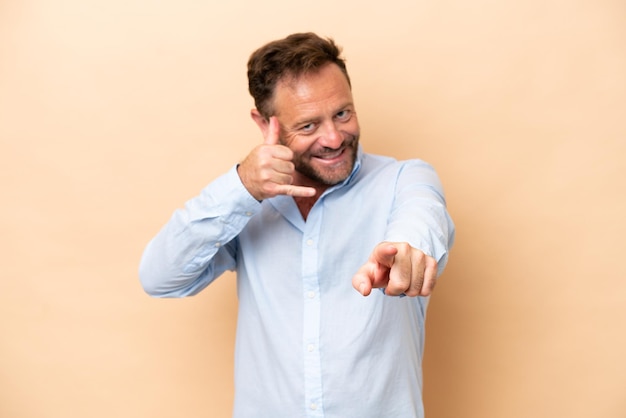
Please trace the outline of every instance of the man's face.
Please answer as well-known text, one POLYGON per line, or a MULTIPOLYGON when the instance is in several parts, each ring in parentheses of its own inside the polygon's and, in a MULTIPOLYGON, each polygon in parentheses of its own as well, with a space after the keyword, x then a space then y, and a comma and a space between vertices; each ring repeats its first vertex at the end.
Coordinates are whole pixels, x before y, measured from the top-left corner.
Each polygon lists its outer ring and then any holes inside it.
POLYGON ((345 180, 351 173, 355 163, 360 132, 349 83, 339 67, 334 64, 328 64, 315 73, 306 74, 296 79, 289 79, 278 82, 275 90, 273 106, 281 127, 280 142, 291 149, 295 155, 293 160, 296 170, 295 184, 325 188, 345 180))

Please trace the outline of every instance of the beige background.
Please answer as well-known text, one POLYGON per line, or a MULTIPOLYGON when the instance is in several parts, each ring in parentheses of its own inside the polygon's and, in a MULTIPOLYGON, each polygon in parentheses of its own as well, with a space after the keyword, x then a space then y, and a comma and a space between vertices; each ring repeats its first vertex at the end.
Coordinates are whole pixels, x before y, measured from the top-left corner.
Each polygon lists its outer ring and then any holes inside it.
POLYGON ((144 246, 176 208, 240 159, 262 138, 247 115, 253 103, 246 91, 245 65, 248 55, 262 43, 298 31, 311 30, 334 37, 345 49, 367 150, 405 158, 420 157, 434 164, 441 175, 458 229, 458 240, 430 307, 425 365, 425 401, 429 418, 623 418, 626 414, 626 270, 624 266, 626 145, 626 4, 621 0, 385 1, 349 0, 300 3, 286 0, 216 2, 133 0, 0 0, 0 273, 0 416, 4 418, 227 417, 231 411, 233 347, 236 306, 234 276, 228 274, 196 298, 157 301, 144 295, 137 280, 137 264, 144 246))

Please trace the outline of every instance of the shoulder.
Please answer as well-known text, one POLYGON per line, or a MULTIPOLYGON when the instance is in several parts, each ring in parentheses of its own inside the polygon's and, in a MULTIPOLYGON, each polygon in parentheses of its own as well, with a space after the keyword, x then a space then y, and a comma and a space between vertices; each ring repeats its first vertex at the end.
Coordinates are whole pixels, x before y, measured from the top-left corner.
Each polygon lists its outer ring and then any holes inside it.
POLYGON ((429 172, 434 173, 435 171, 432 165, 425 161, 420 159, 415 159, 399 160, 393 157, 382 155, 366 153, 363 153, 361 160, 362 168, 365 174, 370 174, 374 172, 381 171, 395 172, 399 174, 403 171, 407 170, 412 171, 421 171, 425 173, 429 172))
POLYGON ((426 186, 435 189, 439 194, 443 194, 442 185, 439 177, 434 167, 429 163, 420 159, 415 159, 399 160, 392 157, 380 155, 364 153, 362 159, 362 168, 359 180, 363 181, 376 183, 380 182, 389 186, 390 182, 396 186, 399 190, 403 190, 405 186, 426 186))

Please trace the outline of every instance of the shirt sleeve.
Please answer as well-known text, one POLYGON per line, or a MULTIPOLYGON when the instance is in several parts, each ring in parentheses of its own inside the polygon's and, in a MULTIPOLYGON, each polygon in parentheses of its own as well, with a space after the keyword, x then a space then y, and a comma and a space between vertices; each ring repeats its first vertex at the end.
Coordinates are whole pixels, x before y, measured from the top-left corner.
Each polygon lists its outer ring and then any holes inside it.
POLYGON ((211 183, 197 196, 189 200, 182 209, 176 210, 169 221, 149 243, 144 251, 139 268, 140 281, 145 291, 153 297, 182 297, 196 294, 227 270, 232 270, 236 267, 237 240, 235 239, 248 222, 261 208, 260 202, 250 195, 242 183, 235 167, 211 183))
POLYGON ((436 259, 438 264, 438 276, 442 273, 447 263, 449 250, 453 245, 455 234, 454 224, 446 208, 446 203, 442 185, 438 176, 432 166, 420 160, 412 160, 403 162, 397 178, 393 205, 386 233, 385 240, 395 242, 407 242, 415 248, 436 259))

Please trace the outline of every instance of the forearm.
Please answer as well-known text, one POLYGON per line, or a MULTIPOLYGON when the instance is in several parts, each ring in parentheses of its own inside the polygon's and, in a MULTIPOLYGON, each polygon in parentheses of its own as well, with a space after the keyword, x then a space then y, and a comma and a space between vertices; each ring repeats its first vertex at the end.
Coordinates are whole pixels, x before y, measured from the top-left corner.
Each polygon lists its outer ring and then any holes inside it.
POLYGON ((146 292, 153 296, 164 297, 178 297, 196 294, 225 271, 234 269, 236 261, 236 247, 234 239, 245 226, 250 218, 260 209, 260 204, 246 192, 234 168, 208 185, 199 196, 193 198, 186 203, 184 208, 176 211, 168 222, 148 244, 141 260, 139 273, 141 282, 146 292))
POLYGON ((431 166, 423 162, 413 161, 407 163, 400 173, 396 184, 395 199, 386 234, 385 239, 394 242, 407 242, 415 248, 434 258, 438 264, 438 275, 442 273, 447 262, 448 252, 454 242, 455 228, 447 210, 442 186, 436 173, 431 166))

